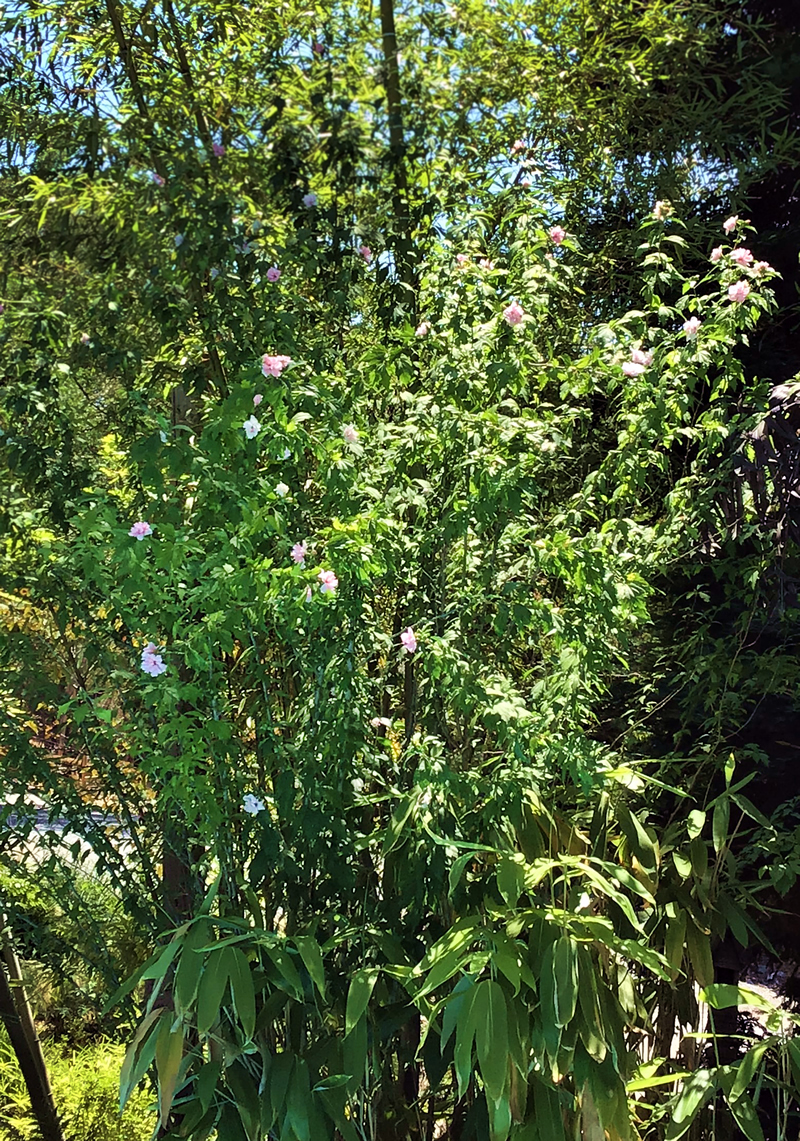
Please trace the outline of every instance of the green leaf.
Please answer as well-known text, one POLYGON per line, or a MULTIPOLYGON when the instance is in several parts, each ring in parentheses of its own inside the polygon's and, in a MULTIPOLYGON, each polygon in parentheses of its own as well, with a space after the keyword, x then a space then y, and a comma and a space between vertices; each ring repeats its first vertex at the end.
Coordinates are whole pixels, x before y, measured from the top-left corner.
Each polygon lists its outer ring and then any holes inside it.
POLYGON ((690 841, 700 835, 704 827, 706 818, 706 812, 695 809, 689 812, 687 823, 687 830, 690 841))
POLYGON ((266 950, 269 957, 274 964, 280 977, 280 983, 297 1001, 303 1001, 304 995, 302 981, 291 956, 286 951, 279 947, 267 945, 266 950))
POLYGON ((745 984, 734 985, 730 984, 713 983, 705 986, 699 998, 716 1009, 722 1009, 735 1006, 752 1006, 770 1012, 776 1012, 780 1009, 764 995, 745 984))
POLYGON ((289 1087, 287 1102, 287 1117, 297 1141, 311 1141, 310 1120, 311 1097, 308 1067, 304 1059, 298 1058, 296 1062, 289 1087))
POLYGON ((665 939, 665 956, 675 973, 680 971, 682 965, 685 943, 687 915, 684 910, 679 908, 676 915, 669 921, 665 939))
POLYGON ((322 956, 318 942, 313 936, 296 936, 294 940, 304 964, 322 999, 325 1000, 325 987, 324 970, 322 956))
POLYGON ((387 827, 383 847, 383 856, 388 855, 400 841, 405 825, 417 806, 423 790, 419 789, 400 800, 387 827))
POLYGON ((476 1029, 475 1037, 479 1066, 488 1097, 496 1101, 503 1095, 508 1077, 509 1040, 507 1011, 505 995, 500 984, 493 980, 485 980, 477 984, 473 1002, 472 1016, 476 1029))
POLYGON ((230 958, 233 948, 225 947, 218 951, 210 953, 199 986, 197 1006, 197 1026, 200 1036, 208 1033, 219 1017, 224 993, 230 976, 230 958))
POLYGON ((222 1061, 208 1061, 198 1071, 194 1084, 194 1091, 201 1104, 204 1113, 208 1112, 221 1074, 222 1066, 222 1061))
POLYGON ((313 1087, 312 1092, 319 1092, 327 1090, 335 1089, 346 1086, 351 1075, 343 1074, 335 1074, 320 1079, 313 1087))
POLYGON ((450 996, 445 1003, 442 1019, 442 1025, 441 1048, 444 1048, 456 1027, 460 1013, 464 1003, 466 993, 475 987, 474 980, 466 974, 457 982, 450 996))
POLYGON ((271 1056, 268 1077, 268 1083, 261 1094, 261 1124, 263 1133, 268 1134, 284 1106, 287 1091, 295 1063, 295 1055, 289 1051, 284 1051, 271 1056))
POLYGON ((197 952, 196 948, 203 946, 209 938, 208 925, 205 920, 198 920, 189 930, 183 942, 180 960, 175 976, 174 993, 176 1009, 180 1012, 187 1012, 195 1000, 203 968, 203 955, 197 952))
POLYGON ((475 1022, 473 1016, 474 1001, 478 988, 478 983, 467 991, 460 1006, 456 1027, 456 1037, 454 1055, 454 1064, 457 1078, 459 1098, 464 1096, 472 1074, 472 1049, 475 1032, 475 1022))
POLYGON ((700 837, 696 837, 690 843, 690 857, 693 873, 699 881, 704 878, 708 868, 708 849, 706 843, 700 837))
POLYGON ((578 993, 578 966, 575 942, 566 935, 562 935, 555 943, 553 957, 554 1000, 556 1017, 556 1025, 562 1028, 568 1025, 575 1013, 578 993))
POLYGON ((379 967, 359 968, 353 975, 347 995, 345 1021, 345 1038, 350 1034, 366 1010, 380 971, 379 967))
POLYGON ((248 960, 242 950, 233 946, 230 950, 229 966, 231 989, 233 1004, 246 1039, 250 1041, 255 1031, 256 1013, 253 977, 248 960))
POLYGON ((525 869, 521 862, 512 858, 504 856, 498 863, 496 876, 499 892, 510 908, 515 907, 524 887, 525 879, 525 869))
POLYGON ((242 1125, 249 1141, 260 1141, 260 1108, 258 1092, 254 1081, 240 1061, 234 1061, 226 1068, 225 1077, 230 1091, 233 1095, 235 1103, 242 1125))
POLYGON ((558 1092, 537 1077, 531 1075, 531 1081, 533 1089, 534 1111, 540 1141, 565 1141, 564 1124, 558 1092))
POLYGON ((738 792, 730 791, 730 798, 740 809, 746 815, 752 819, 770 832, 774 832, 774 827, 764 814, 757 809, 748 798, 738 792))
POLYGON ((710 1099, 716 1087, 711 1072, 704 1068, 693 1073, 683 1084, 673 1102, 671 1118, 665 1133, 665 1141, 676 1141, 688 1130, 701 1107, 710 1099))
POLYGON ((764 1141, 764 1134, 753 1103, 750 1097, 743 1092, 736 1100, 728 1100, 729 1108, 742 1132, 749 1141, 764 1141))
POLYGON ((123 1110, 131 1093, 152 1062, 155 1055, 156 1045, 159 1030, 158 1021, 166 1012, 161 1007, 147 1014, 137 1029, 133 1039, 128 1048, 120 1073, 120 1114, 123 1110))
POLYGON ((184 1036, 182 1026, 171 1029, 169 1016, 162 1019, 156 1043, 155 1058, 158 1082, 160 1121, 162 1128, 165 1128, 172 1107, 178 1074, 183 1055, 184 1036))
POLYGON ((686 935, 689 957, 696 980, 703 988, 712 985, 714 972, 709 936, 700 930, 694 920, 690 917, 687 922, 686 935))
POLYGON ((735 1101, 746 1092, 753 1080, 757 1069, 758 1069, 767 1050, 776 1043, 776 1038, 769 1038, 753 1046, 744 1056, 736 1067, 736 1076, 729 1095, 729 1101, 735 1101))
POLYGON ((714 806, 712 821, 712 829, 714 849, 718 854, 722 849, 727 841, 730 813, 730 802, 727 794, 718 798, 714 806))

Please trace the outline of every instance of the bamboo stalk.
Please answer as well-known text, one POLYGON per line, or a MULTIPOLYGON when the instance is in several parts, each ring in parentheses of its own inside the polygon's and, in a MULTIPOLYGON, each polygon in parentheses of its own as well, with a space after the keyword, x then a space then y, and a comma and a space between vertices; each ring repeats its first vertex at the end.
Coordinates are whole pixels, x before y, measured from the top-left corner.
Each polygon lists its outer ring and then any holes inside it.
POLYGON ((22 979, 19 961, 4 929, 2 930, 0 952, 0 1018, 7 1032, 25 1082, 33 1110, 43 1141, 66 1141, 58 1115, 40 1043, 22 979))

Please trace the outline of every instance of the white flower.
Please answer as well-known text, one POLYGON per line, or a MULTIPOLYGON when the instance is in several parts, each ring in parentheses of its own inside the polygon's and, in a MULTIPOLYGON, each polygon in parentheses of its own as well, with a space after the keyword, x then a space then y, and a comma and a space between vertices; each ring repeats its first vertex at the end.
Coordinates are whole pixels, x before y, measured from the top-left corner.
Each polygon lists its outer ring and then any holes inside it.
POLYGON ((247 814, 255 815, 264 810, 265 806, 264 802, 253 794, 249 793, 244 796, 243 805, 243 809, 247 814))
POLYGON ((275 488, 275 493, 281 497, 285 497, 288 493, 290 489, 285 483, 279 482, 275 488))
POLYGON ((245 434, 248 439, 253 439, 258 434, 261 429, 260 422, 255 418, 257 417, 251 415, 248 420, 244 422, 243 426, 245 434))

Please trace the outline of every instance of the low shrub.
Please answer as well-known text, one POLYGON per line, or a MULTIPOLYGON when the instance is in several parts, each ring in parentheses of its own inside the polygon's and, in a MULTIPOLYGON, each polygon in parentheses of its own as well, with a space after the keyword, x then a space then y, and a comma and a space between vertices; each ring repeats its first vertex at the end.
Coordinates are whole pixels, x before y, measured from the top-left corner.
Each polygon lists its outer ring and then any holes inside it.
MULTIPOLYGON (((64 1124, 67 1141, 150 1141, 156 1123, 151 1099, 146 1091, 140 1089, 130 1099, 122 1116, 118 1114, 119 1074, 125 1047, 109 1042, 100 1042, 76 1051, 64 1052, 57 1044, 45 1042, 44 1049, 57 1109, 64 1124)), ((0 1141, 38 1141, 39 1135, 23 1079, 6 1034, 0 1029, 0 1141)))

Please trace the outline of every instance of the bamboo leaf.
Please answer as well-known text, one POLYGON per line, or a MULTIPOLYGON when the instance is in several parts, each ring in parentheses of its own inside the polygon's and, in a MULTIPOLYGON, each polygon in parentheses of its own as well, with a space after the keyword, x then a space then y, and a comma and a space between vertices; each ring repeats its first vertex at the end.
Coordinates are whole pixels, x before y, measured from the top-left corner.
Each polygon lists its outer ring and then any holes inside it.
POLYGON ((202 1035, 207 1034, 219 1017, 223 998, 230 974, 230 957, 233 950, 229 947, 225 947, 215 953, 209 955, 199 986, 197 1005, 197 1023, 198 1033, 202 1035))
POLYGON ((347 995, 345 1021, 345 1038, 349 1035, 357 1024, 366 1010, 380 971, 379 967, 359 968, 353 975, 347 995))
POLYGON ((508 1076, 509 1039, 506 1000, 502 987, 495 980, 485 980, 477 984, 472 1014, 476 1029, 475 1037, 478 1061, 488 1097, 496 1102, 504 1093, 508 1076))
POLYGON ((247 1041, 251 1039, 255 1031, 256 1013, 253 977, 248 960, 242 950, 237 947, 231 947, 229 953, 229 971, 233 1004, 247 1041))
POLYGON ((174 1097, 177 1079, 183 1054, 184 1035, 182 1025, 172 1030, 169 1016, 162 1019, 156 1043, 155 1058, 158 1081, 159 1106, 161 1127, 166 1128, 174 1097))
POLYGON ((553 964, 554 1000, 556 1016, 556 1025, 562 1028, 567 1026, 575 1014, 578 992, 578 968, 575 942, 566 935, 562 935, 556 942, 554 947, 553 964))
POLYGON ((323 1000, 325 999, 325 982, 322 956, 318 942, 313 936, 308 935, 304 936, 296 936, 294 940, 307 971, 323 1000))
POLYGON ((688 1130, 701 1107, 710 1099, 716 1088, 710 1070, 702 1069, 692 1074, 683 1084, 673 1103, 671 1119, 665 1133, 665 1141, 676 1141, 688 1130))

